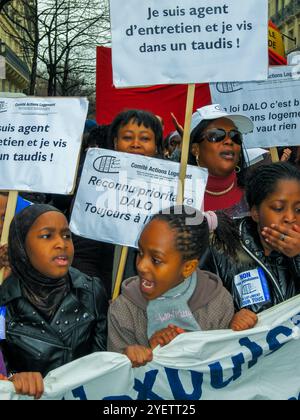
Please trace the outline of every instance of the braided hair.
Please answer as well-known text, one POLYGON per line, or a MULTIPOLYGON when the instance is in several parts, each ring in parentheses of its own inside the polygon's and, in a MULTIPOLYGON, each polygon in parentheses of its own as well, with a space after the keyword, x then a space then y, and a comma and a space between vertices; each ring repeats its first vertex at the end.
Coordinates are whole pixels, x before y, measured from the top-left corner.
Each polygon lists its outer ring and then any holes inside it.
POLYGON ((181 205, 177 205, 161 211, 152 217, 151 221, 158 220, 165 221, 172 230, 176 232, 176 238, 175 249, 181 253, 183 261, 187 261, 195 259, 200 259, 208 247, 209 241, 209 229, 207 220, 202 213, 192 207, 181 205))
POLYGON ((218 220, 218 225, 217 227, 211 236, 210 244, 218 250, 223 252, 227 255, 229 255, 236 259, 237 255, 237 251, 240 247, 240 242, 239 231, 236 224, 234 220, 229 217, 223 210, 219 210, 215 212, 217 216, 218 220))
POLYGON ((299 169, 295 166, 287 162, 278 162, 267 165, 263 165, 250 172, 247 181, 245 190, 246 198, 248 204, 250 209, 254 206, 259 207, 261 203, 265 200, 268 195, 274 193, 277 187, 278 182, 282 180, 294 180, 300 182, 300 173, 299 169))

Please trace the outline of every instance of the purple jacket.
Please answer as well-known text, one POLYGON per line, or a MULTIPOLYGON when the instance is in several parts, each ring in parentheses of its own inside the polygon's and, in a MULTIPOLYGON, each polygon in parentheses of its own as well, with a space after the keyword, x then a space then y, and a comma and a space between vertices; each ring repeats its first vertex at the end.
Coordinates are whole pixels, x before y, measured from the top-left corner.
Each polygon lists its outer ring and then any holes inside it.
POLYGON ((6 376, 7 374, 6 368, 4 363, 3 356, 1 350, 0 351, 0 374, 2 374, 6 376))

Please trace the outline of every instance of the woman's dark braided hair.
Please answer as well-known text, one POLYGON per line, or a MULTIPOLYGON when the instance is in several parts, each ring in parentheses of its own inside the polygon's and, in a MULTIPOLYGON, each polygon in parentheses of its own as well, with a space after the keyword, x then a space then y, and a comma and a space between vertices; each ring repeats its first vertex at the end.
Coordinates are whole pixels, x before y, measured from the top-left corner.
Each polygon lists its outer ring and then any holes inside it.
POLYGON ((282 180, 294 180, 300 182, 300 172, 297 167, 287 162, 279 162, 261 166, 250 172, 247 181, 245 191, 246 199, 250 209, 254 206, 259 207, 269 194, 274 193, 277 187, 278 182, 282 180))
POLYGON ((175 247, 182 255, 183 262, 195 259, 200 259, 201 257, 207 249, 209 244, 209 231, 207 219, 203 215, 202 213, 192 207, 181 205, 177 205, 163 210, 152 217, 151 221, 160 220, 168 223, 169 227, 176 232, 176 242, 175 247))
POLYGON ((211 236, 210 244, 217 249, 222 251, 226 254, 236 258, 237 252, 240 246, 240 241, 239 232, 236 223, 225 213, 221 210, 217 210, 219 211, 215 211, 218 219, 218 225, 217 227, 211 236))

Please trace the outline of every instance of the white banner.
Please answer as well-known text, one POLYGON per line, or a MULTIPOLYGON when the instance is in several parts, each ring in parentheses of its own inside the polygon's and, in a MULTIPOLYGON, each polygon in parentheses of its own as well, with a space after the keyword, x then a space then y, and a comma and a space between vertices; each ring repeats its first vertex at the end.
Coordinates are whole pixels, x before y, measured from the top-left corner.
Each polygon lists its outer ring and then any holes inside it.
POLYGON ((6 98, 0 98, 0 113, 1 117, 0 124, 0 190, 12 190, 64 194, 72 193, 81 141, 88 108, 88 101, 83 98, 39 98, 27 97, 18 99, 6 98))
POLYGON ((243 0, 242 4, 236 0, 221 1, 217 0, 179 0, 175 3, 171 0, 110 0, 112 40, 113 83, 118 87, 124 87, 163 84, 181 84, 185 83, 259 80, 266 80, 268 68, 268 0, 243 0))
MULTIPOLYGON (((127 246, 136 247, 139 234, 152 215, 161 210, 176 204, 178 179, 180 167, 178 163, 159 159, 101 149, 90 149, 87 154, 71 218, 70 228, 75 234, 100 241, 127 246)), ((188 165, 185 188, 184 204, 201 210, 208 174, 206 169, 188 165)))
MULTIPOLYGON (((300 315, 299 311, 300 297, 296 297, 261 314, 258 326, 254 329, 240 332, 233 332, 229 330, 187 333, 178 336, 167 346, 155 349, 153 362, 137 369, 132 369, 129 361, 126 356, 114 353, 96 353, 68 364, 51 372, 46 378, 44 399, 113 400, 245 400, 263 399, 278 400, 300 399, 300 315)), ((23 399, 27 398, 15 395, 12 383, 0 382, 0 399, 23 399)), ((102 413, 109 414, 118 414, 106 411, 113 409, 112 401, 107 401, 102 413)))
POLYGON ((254 132, 244 137, 245 147, 250 148, 300 145, 300 70, 299 66, 276 66, 269 69, 269 80, 262 82, 257 82, 239 83, 235 82, 211 84, 210 87, 213 103, 219 103, 230 113, 239 113, 247 116, 251 118, 255 126, 254 132))

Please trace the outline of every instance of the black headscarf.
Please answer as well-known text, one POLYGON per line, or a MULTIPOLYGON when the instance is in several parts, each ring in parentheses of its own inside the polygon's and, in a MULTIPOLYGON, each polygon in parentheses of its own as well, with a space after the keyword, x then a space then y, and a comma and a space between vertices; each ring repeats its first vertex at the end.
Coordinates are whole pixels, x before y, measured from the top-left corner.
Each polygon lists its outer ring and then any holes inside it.
POLYGON ((19 279, 22 291, 24 295, 37 310, 48 320, 52 318, 56 312, 61 302, 70 289, 70 285, 68 275, 60 279, 53 279, 45 276, 34 268, 31 263, 26 252, 25 245, 26 237, 31 227, 37 218, 43 214, 49 212, 61 212, 52 206, 44 204, 35 204, 24 209, 14 217, 10 227, 8 243, 8 253, 10 265, 13 275, 19 279))

